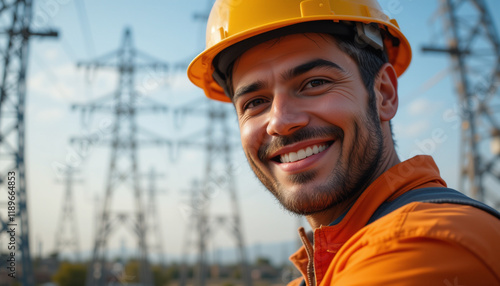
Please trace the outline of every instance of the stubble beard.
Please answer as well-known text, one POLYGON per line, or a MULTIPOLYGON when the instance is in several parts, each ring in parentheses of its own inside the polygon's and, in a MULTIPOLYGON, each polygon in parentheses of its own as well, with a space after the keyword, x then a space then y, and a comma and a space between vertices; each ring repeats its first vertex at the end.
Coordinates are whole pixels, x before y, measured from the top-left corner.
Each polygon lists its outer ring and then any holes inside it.
MULTIPOLYGON (((367 116, 354 122, 354 135, 353 144, 349 151, 344 149, 344 133, 338 126, 332 126, 317 128, 304 128, 289 136, 276 137, 272 139, 271 143, 261 146, 258 157, 261 162, 268 160, 266 156, 276 148, 304 140, 321 137, 328 134, 330 137, 337 138, 335 144, 340 145, 340 153, 335 166, 326 182, 316 185, 314 191, 303 190, 293 193, 289 191, 273 176, 267 176, 247 154, 248 160, 255 174, 263 184, 275 197, 286 210, 299 215, 307 215, 322 212, 361 194, 373 177, 380 163, 383 152, 383 133, 375 110, 369 108, 367 116), (367 131, 364 136, 360 126, 364 126, 367 131)), ((317 178, 317 171, 313 170, 297 174, 289 175, 287 179, 294 184, 300 185, 312 182, 317 178)))

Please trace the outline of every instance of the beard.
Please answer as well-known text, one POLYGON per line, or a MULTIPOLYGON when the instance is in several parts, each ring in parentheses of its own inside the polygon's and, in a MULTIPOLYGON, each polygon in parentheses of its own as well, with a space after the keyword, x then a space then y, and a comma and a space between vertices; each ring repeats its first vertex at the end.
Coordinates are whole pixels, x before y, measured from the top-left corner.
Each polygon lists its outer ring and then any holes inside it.
MULTIPOLYGON (((294 194, 286 190, 274 176, 266 176, 253 160, 246 154, 254 173, 263 184, 275 197, 286 210, 299 215, 309 215, 325 211, 359 195, 370 182, 380 163, 383 152, 383 135, 377 112, 373 104, 369 104, 367 116, 357 120, 353 124, 353 131, 354 137, 352 147, 348 150, 344 149, 344 133, 342 129, 336 126, 331 126, 315 128, 303 128, 288 136, 273 137, 270 143, 262 145, 258 152, 258 157, 261 162, 267 162, 272 151, 303 140, 326 137, 335 139, 334 144, 340 143, 340 154, 334 168, 332 169, 328 180, 316 184, 313 191, 307 190, 300 190, 294 194)), ((315 182, 318 171, 313 170, 287 176, 289 181, 298 185, 315 182)), ((270 164, 265 164, 267 168, 270 164)))

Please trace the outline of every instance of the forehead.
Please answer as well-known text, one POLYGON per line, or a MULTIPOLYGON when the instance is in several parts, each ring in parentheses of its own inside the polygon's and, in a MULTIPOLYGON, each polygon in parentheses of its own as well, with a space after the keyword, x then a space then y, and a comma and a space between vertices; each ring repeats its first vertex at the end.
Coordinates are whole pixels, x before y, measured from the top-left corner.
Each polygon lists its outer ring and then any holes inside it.
MULTIPOLYGON (((273 69, 288 68, 302 63, 313 58, 317 58, 328 59, 342 66, 353 63, 346 53, 340 50, 334 37, 328 34, 309 33, 305 34, 294 34, 274 39, 258 45, 246 51, 235 61, 233 69, 233 83, 235 83, 243 77, 247 77, 252 70, 256 70, 268 67, 273 69)), ((258 73, 262 73, 261 69, 258 73)))

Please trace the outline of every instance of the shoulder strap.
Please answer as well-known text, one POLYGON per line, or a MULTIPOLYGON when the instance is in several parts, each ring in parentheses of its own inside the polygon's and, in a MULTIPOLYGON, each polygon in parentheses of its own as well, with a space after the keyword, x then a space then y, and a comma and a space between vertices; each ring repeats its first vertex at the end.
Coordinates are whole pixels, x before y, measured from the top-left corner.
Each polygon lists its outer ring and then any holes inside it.
POLYGON ((500 213, 491 207, 483 203, 473 199, 455 190, 448 188, 432 187, 434 188, 425 188, 412 190, 407 192, 393 200, 384 202, 374 213, 367 224, 369 224, 378 219, 403 206, 412 202, 439 203, 448 203, 472 206, 487 212, 492 215, 500 219, 500 213))

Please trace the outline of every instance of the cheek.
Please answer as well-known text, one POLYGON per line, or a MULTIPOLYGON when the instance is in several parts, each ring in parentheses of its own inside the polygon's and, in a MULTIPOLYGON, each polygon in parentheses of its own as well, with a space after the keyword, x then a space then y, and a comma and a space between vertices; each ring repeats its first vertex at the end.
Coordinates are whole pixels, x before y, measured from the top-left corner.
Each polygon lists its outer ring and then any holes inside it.
POLYGON ((242 146, 245 152, 246 153, 255 156, 262 143, 264 139, 265 133, 265 128, 263 124, 259 124, 257 120, 250 120, 240 125, 240 135, 242 146))
POLYGON ((342 128, 344 128, 350 125, 354 119, 358 118, 364 114, 365 110, 365 104, 361 102, 356 101, 351 98, 347 98, 342 96, 334 96, 330 97, 327 97, 321 102, 315 104, 315 109, 311 111, 314 112, 320 119, 324 121, 342 128))

